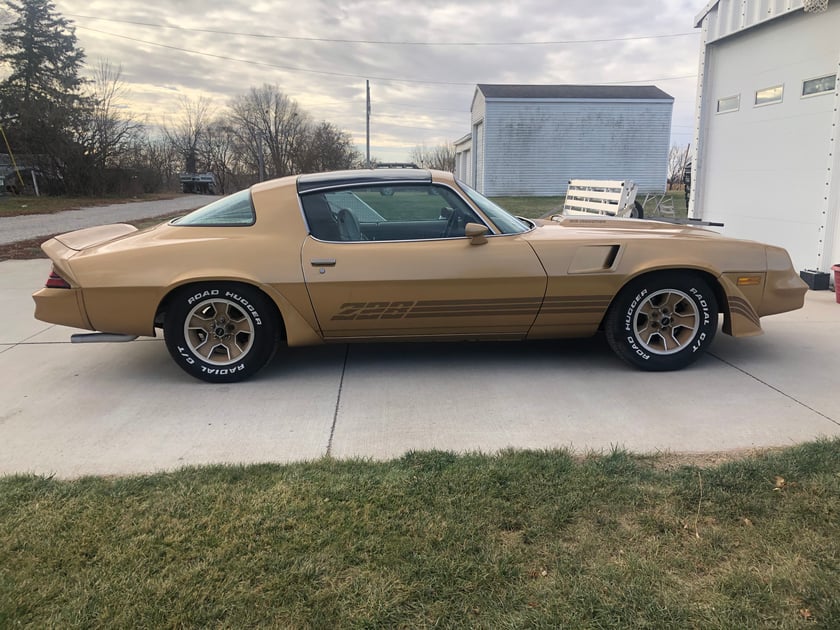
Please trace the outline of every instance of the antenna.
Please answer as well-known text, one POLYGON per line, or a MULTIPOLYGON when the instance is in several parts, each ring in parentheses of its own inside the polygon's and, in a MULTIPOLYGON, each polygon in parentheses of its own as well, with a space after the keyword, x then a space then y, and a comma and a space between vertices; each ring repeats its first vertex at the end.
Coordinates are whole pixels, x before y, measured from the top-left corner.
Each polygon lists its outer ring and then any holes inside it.
POLYGON ((369 80, 366 80, 366 168, 371 169, 370 150, 370 118, 371 110, 370 87, 369 80))

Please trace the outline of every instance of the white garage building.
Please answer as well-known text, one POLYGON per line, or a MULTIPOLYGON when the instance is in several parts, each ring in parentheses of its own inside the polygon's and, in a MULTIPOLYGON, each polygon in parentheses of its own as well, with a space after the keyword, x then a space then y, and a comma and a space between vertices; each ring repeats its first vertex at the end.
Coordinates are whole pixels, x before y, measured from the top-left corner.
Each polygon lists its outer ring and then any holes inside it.
POLYGON ((565 194, 570 179, 634 180, 640 191, 661 191, 665 189, 672 114, 674 98, 654 86, 542 85, 479 84, 476 88, 471 108, 471 133, 456 141, 456 176, 488 196, 544 196, 565 194))
POLYGON ((832 264, 840 263, 840 83, 840 0, 806 0, 807 12, 801 0, 712 0, 694 21, 702 30, 696 128, 693 159, 693 191, 689 210, 690 216, 725 223, 723 232, 730 236, 759 240, 787 247, 797 268, 829 271, 832 264))

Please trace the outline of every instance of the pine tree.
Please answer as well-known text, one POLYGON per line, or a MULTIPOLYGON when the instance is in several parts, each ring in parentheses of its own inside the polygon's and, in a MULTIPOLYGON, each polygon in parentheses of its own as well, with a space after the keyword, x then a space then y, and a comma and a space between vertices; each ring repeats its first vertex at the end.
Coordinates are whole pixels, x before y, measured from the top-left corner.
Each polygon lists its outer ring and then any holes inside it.
POLYGON ((0 32, 0 63, 10 69, 10 75, 0 83, 0 120, 17 152, 42 157, 41 167, 54 172, 74 158, 74 152, 78 150, 75 139, 78 122, 87 104, 81 91, 85 81, 79 75, 84 59, 84 52, 78 47, 74 29, 69 21, 57 14, 54 4, 49 0, 8 0, 8 7, 15 19, 0 32))

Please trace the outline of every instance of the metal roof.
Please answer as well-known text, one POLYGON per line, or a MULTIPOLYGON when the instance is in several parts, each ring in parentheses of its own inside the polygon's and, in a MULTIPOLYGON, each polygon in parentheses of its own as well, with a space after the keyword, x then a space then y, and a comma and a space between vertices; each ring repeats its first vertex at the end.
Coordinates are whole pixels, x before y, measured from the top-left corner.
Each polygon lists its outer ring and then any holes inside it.
POLYGON ((478 84, 477 87, 486 98, 511 99, 614 99, 637 100, 674 100, 671 96, 655 86, 605 85, 526 85, 504 84, 478 84))
POLYGON ((695 27, 705 27, 704 37, 706 45, 795 12, 801 11, 803 7, 803 0, 775 0, 769 2, 765 0, 711 0, 695 18, 695 27))

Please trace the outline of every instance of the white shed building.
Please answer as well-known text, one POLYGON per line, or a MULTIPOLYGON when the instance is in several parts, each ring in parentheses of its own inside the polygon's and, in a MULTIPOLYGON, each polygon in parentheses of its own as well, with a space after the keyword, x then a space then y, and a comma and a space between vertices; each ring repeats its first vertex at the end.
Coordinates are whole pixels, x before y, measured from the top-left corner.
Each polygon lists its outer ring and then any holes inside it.
POLYGON ((827 271, 840 259, 840 100, 840 0, 806 0, 809 11, 804 11, 802 0, 712 0, 694 20, 702 31, 696 126, 693 161, 693 190, 689 210, 690 216, 725 223, 724 234, 758 240, 787 247, 797 268, 827 271), (826 8, 825 12, 811 13, 811 7, 826 8))
POLYGON ((540 85, 503 85, 479 84, 475 91, 471 109, 471 133, 456 142, 456 176, 488 196, 521 195, 544 196, 565 194, 569 178, 634 180, 640 191, 663 191, 666 183, 672 112, 674 98, 654 86, 540 85))
POLYGON ((472 135, 468 133, 453 143, 455 151, 456 160, 455 165, 455 175, 464 182, 472 184, 472 135))

